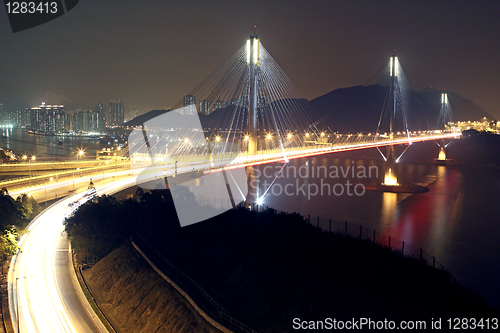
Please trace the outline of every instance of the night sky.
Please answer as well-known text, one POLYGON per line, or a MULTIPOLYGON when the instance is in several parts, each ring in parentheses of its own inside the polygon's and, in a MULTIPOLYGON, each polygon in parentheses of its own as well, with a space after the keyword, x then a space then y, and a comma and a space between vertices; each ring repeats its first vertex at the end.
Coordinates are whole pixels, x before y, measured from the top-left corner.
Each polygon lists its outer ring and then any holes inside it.
POLYGON ((257 32, 263 44, 306 98, 311 99, 338 88, 361 85, 386 63, 395 48, 412 88, 419 90, 429 86, 455 91, 472 100, 491 114, 500 118, 500 1, 463 1, 459 0, 441 1, 222 1, 108 0, 104 1, 82 0, 73 10, 49 23, 14 34, 9 25, 5 7, 0 7, 0 101, 6 109, 33 107, 38 93, 51 92, 63 95, 70 99, 94 104, 98 102, 106 103, 113 98, 125 98, 126 106, 136 104, 139 108, 158 109, 172 106, 241 47, 257 25, 257 32))

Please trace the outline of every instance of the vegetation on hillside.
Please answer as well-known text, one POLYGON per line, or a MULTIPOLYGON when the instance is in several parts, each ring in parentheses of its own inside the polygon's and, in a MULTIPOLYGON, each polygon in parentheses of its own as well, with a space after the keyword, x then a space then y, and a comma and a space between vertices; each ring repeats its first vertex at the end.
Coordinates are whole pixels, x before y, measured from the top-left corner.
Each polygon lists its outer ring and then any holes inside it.
POLYGON ((473 317, 499 315, 484 300, 471 291, 461 288, 447 272, 433 269, 421 260, 406 258, 397 253, 368 241, 323 232, 306 223, 299 214, 280 214, 272 210, 257 212, 244 209, 231 210, 209 220, 183 228, 179 226, 169 190, 162 190, 142 194, 135 200, 118 201, 109 197, 100 197, 94 202, 86 204, 66 220, 66 229, 74 246, 88 262, 96 262, 124 242, 129 236, 139 233, 146 239, 145 246, 151 245, 199 284, 234 316, 253 328, 265 332, 290 332, 293 318, 300 317, 305 320, 319 320, 330 317, 340 319, 367 317, 374 319, 408 320, 452 316, 473 317))
POLYGON ((26 194, 23 194, 14 199, 10 196, 6 188, 1 188, 0 193, 0 252, 7 254, 14 254, 18 248, 17 243, 18 231, 24 230, 31 220, 42 210, 34 198, 26 194))

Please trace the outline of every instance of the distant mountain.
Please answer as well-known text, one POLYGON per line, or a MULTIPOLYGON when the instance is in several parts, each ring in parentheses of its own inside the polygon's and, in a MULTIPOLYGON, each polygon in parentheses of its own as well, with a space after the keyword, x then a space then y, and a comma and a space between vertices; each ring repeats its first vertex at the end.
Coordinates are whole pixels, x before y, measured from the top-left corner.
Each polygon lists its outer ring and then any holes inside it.
MULTIPOLYGON (((475 104, 471 101, 455 92, 450 91, 446 91, 450 104, 451 108, 453 112, 453 121, 475 120, 479 120, 485 117, 491 120, 496 118, 475 104)), ((427 88, 422 90, 419 94, 420 97, 430 102, 433 106, 438 108, 441 100, 441 95, 442 91, 432 88, 427 88)))
MULTIPOLYGON (((359 86, 338 89, 309 101, 321 118, 332 130, 344 133, 349 132, 372 132, 376 131, 387 91, 387 87, 377 85, 359 86)), ((408 126, 410 130, 417 130, 434 128, 440 111, 441 91, 436 89, 427 88, 420 92, 411 91, 405 104, 408 111, 408 126)), ((469 100, 453 92, 448 91, 448 98, 454 115, 453 120, 477 120, 485 117, 492 119, 493 117, 469 100)))
POLYGON ((153 110, 141 115, 136 117, 129 121, 124 124, 124 126, 132 126, 130 127, 140 126, 149 120, 161 115, 169 111, 170 110, 153 110))
MULTIPOLYGON (((341 133, 376 132, 387 91, 387 87, 376 85, 358 86, 338 89, 309 101, 302 99, 289 99, 274 101, 272 105, 279 105, 281 109, 286 108, 288 114, 297 114, 306 110, 311 119, 311 123, 316 121, 321 124, 341 133)), ((442 91, 432 88, 427 88, 419 92, 411 91, 407 99, 404 103, 408 111, 408 126, 411 131, 430 129, 435 127, 440 110, 441 96, 442 91)), ((242 112, 236 113, 237 106, 233 105, 217 110, 208 115, 199 114, 201 123, 205 129, 226 128, 232 123, 237 123, 239 128, 248 122, 248 112, 242 112)), ((476 105, 471 101, 452 91, 447 91, 449 101, 454 115, 452 120, 478 120, 483 118, 494 119, 491 115, 476 105)), ((169 110, 153 110, 128 122, 125 126, 136 126, 167 112, 169 110)))

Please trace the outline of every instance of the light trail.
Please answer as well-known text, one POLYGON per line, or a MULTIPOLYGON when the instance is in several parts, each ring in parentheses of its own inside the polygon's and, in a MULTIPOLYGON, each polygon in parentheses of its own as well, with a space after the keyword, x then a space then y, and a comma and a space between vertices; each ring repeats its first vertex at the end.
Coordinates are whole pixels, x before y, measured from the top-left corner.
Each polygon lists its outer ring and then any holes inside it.
MULTIPOLYGON (((49 333, 64 332, 98 332, 79 300, 69 274, 69 269, 72 269, 69 254, 69 243, 64 233, 63 219, 73 209, 68 206, 71 202, 88 200, 84 197, 85 191, 59 201, 41 213, 28 228, 28 232, 22 238, 20 242, 21 252, 13 257, 9 274, 9 307, 16 332, 45 332, 49 333)), ((135 184, 135 179, 131 177, 104 185, 97 189, 97 195, 110 194, 131 186, 135 184)))
POLYGON ((361 143, 353 143, 341 145, 331 145, 319 148, 306 148, 299 150, 287 150, 285 155, 282 153, 275 153, 259 154, 252 156, 247 156, 241 155, 236 158, 232 159, 219 159, 217 164, 222 166, 218 168, 213 168, 209 170, 205 170, 203 174, 208 174, 225 170, 230 170, 245 167, 271 163, 287 161, 287 160, 326 154, 364 149, 395 145, 405 145, 417 142, 431 141, 441 139, 453 139, 459 137, 462 133, 450 133, 438 135, 411 137, 410 141, 406 138, 392 140, 376 141, 361 143))

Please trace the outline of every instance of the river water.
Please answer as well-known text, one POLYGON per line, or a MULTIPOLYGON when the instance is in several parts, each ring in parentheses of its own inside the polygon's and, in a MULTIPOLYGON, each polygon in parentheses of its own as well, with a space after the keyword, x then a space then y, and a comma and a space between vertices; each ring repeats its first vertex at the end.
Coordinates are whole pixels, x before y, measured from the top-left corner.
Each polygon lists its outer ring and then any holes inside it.
MULTIPOLYGON (((293 160, 283 169, 283 177, 277 179, 264 198, 264 205, 280 210, 358 224, 425 250, 440 262, 464 285, 472 288, 494 305, 500 305, 500 287, 498 283, 500 271, 500 170, 486 167, 438 166, 431 163, 438 153, 438 146, 432 142, 413 144, 403 156, 397 166, 398 183, 417 183, 428 184, 430 192, 418 194, 405 194, 385 193, 367 190, 363 192, 360 184, 383 180, 384 170, 382 159, 378 151, 374 149, 332 154, 293 160), (348 180, 352 185, 346 186, 348 180), (356 172, 352 173, 353 165, 356 172), (372 173, 368 174, 370 166, 372 173)), ((261 173, 270 183, 275 176, 265 177, 280 170, 281 164, 258 167, 261 173)))

